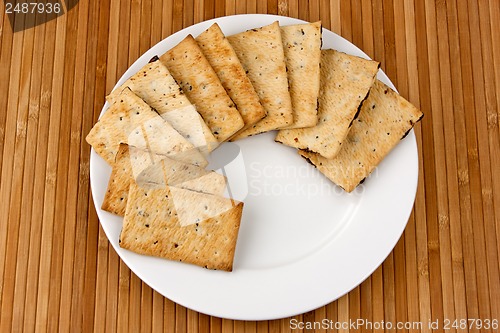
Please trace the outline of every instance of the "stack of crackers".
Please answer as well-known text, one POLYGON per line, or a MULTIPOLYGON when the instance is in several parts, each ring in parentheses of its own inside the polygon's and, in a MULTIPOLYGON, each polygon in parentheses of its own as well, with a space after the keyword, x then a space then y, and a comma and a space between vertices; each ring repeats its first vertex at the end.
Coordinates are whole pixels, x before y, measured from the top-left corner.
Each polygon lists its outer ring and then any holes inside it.
POLYGON ((275 23, 227 37, 216 23, 195 38, 190 35, 163 55, 154 58, 107 97, 110 106, 87 136, 87 141, 104 160, 113 167, 102 209, 124 217, 119 243, 121 247, 139 253, 195 264, 209 269, 232 270, 243 204, 225 196, 227 179, 214 171, 206 170, 208 154, 225 141, 233 141, 277 129, 276 141, 298 149, 299 153, 335 183, 350 192, 365 178, 422 116, 421 112, 376 78, 380 63, 331 50, 322 50, 321 22, 286 26, 275 23))

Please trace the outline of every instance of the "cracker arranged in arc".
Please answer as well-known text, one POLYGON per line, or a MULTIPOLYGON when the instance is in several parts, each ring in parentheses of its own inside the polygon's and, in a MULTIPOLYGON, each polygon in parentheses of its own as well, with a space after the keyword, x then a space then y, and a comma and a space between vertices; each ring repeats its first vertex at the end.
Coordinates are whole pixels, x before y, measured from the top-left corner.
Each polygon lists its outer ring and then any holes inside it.
POLYGON ((299 151, 300 155, 308 160, 322 172, 325 176, 348 192, 353 191, 359 183, 365 179, 383 159, 412 128, 423 116, 423 113, 398 94, 381 82, 377 80, 372 88, 369 96, 362 106, 359 116, 354 122, 342 148, 337 156, 332 159, 328 159, 318 154, 305 151, 299 151))
POLYGON ((293 123, 293 117, 291 99, 289 91, 284 52, 280 28, 278 22, 274 22, 273 24, 256 29, 251 30, 227 37, 236 53, 259 97, 260 101, 268 115, 251 127, 235 136, 233 140, 244 138, 253 135, 289 126, 293 123))
POLYGON ((216 196, 180 189, 176 189, 173 194, 170 187, 144 189, 135 184, 131 184, 128 203, 119 242, 121 247, 135 252, 198 265, 210 269, 232 271, 236 244, 242 213, 243 203, 216 196), (209 214, 200 214, 200 221, 182 226, 178 211, 190 209, 196 211, 209 211, 209 214), (221 205, 228 209, 223 210, 219 209, 221 205), (180 201, 184 202, 184 206, 180 206, 180 201))
POLYGON ((141 149, 124 144, 120 144, 120 147, 117 153, 102 206, 102 209, 120 216, 124 216, 128 197, 129 188, 130 184, 134 182, 147 187, 159 185, 168 185, 200 192, 208 193, 218 195, 222 195, 226 187, 226 180, 224 176, 213 171, 209 171, 191 164, 185 163, 168 158, 167 156, 155 154, 141 149))
POLYGON ((311 127, 316 125, 318 121, 317 109, 318 107, 318 98, 320 86, 320 69, 322 37, 321 32, 321 22, 315 22, 315 23, 292 25, 281 27, 281 31, 285 58, 286 62, 289 87, 293 111, 293 124, 286 128, 296 128, 311 127))
POLYGON ((378 62, 364 59, 332 50, 321 50, 321 83, 319 99, 318 123, 315 127, 297 129, 281 130, 277 135, 275 141, 282 143, 289 146, 318 153, 327 158, 333 158, 339 151, 362 102, 366 97, 375 79, 379 66, 378 62))
POLYGON ((244 126, 243 120, 239 112, 231 99, 227 94, 218 77, 192 36, 188 35, 184 40, 161 56, 160 59, 167 67, 170 72, 182 89, 191 103, 195 105, 197 110, 201 115, 212 132, 219 142, 223 142, 229 138, 244 126))
POLYGON ((226 91, 235 104, 242 117, 245 124, 240 132, 248 128, 263 118, 267 114, 260 102, 259 97, 255 91, 240 62, 233 48, 216 22, 211 27, 199 35, 196 40, 203 53, 216 73, 226 91))
POLYGON ((116 100, 103 115, 87 135, 86 140, 108 164, 113 164, 120 143, 126 143, 140 148, 144 148, 152 152, 168 156, 174 159, 204 167, 209 164, 202 154, 189 142, 176 131, 169 123, 165 121, 142 100, 127 87, 117 96, 116 100))
POLYGON ((201 151, 206 153, 210 152, 218 146, 218 141, 213 135, 210 130, 170 73, 165 65, 158 59, 148 63, 122 85, 116 89, 106 97, 111 104, 115 102, 121 91, 127 87, 129 88, 149 105, 159 113, 162 118, 171 124, 174 129, 201 151))

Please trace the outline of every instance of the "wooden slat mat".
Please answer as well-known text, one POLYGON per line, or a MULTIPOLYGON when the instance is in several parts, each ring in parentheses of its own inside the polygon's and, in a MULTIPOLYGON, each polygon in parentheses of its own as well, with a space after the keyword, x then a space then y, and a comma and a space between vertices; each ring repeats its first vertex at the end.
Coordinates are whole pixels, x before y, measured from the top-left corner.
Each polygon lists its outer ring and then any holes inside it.
MULTIPOLYGON (((44 20, 43 13, 14 21, 19 32, 13 33, 7 15, 0 16, 0 332, 36 331, 43 332, 174 332, 291 332, 291 318, 303 323, 328 319, 338 323, 361 318, 374 322, 423 322, 462 319, 500 319, 500 146, 498 112, 500 100, 500 0, 334 0, 330 1, 140 0, 81 0, 71 10, 56 19, 27 30, 22 27, 44 20), (270 13, 317 21, 355 44, 379 61, 402 95, 421 108, 427 116, 415 128, 419 148, 420 172, 416 202, 407 227, 395 249, 378 269, 358 287, 338 300, 309 313, 276 321, 242 322, 211 317, 186 309, 161 296, 139 280, 117 256, 100 227, 90 194, 89 179, 89 147, 83 139, 97 118, 106 95, 128 67, 147 49, 172 33, 192 24, 215 17, 241 13, 270 13)), ((0 12, 5 13, 5 2, 0 2, 0 12)), ((420 331, 431 332, 425 324, 420 331)))

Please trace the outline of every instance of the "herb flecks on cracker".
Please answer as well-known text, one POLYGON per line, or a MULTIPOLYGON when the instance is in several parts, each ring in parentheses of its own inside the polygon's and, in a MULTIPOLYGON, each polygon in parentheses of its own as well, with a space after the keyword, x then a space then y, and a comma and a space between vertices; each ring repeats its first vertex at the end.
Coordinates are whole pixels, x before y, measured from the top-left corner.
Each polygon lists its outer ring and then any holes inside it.
POLYGON ((359 183, 369 176, 374 169, 391 150, 398 144, 401 139, 422 117, 423 113, 410 103, 383 83, 377 80, 374 84, 367 99, 363 104, 358 118, 353 122, 352 127, 344 142, 340 151, 334 158, 328 159, 316 153, 299 150, 300 155, 304 157, 333 182, 349 192, 353 191, 359 183))

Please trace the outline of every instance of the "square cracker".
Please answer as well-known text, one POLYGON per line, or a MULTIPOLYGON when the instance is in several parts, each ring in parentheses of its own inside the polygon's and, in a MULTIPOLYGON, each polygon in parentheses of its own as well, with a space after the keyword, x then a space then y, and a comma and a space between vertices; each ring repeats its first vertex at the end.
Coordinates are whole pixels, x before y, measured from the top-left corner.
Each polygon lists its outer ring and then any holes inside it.
POLYGON ((121 144, 116 156, 106 193, 101 207, 102 209, 120 216, 124 216, 127 202, 130 183, 135 182, 144 186, 151 186, 165 184, 169 185, 201 192, 219 195, 223 195, 226 185, 226 180, 224 176, 212 171, 208 171, 194 165, 185 163, 171 159, 163 155, 156 154, 134 147, 125 144, 121 144))
POLYGON ((128 203, 119 242, 121 247, 135 252, 198 265, 210 269, 232 271, 236 244, 242 213, 243 203, 217 196, 181 189, 171 190, 172 188, 164 187, 144 189, 133 183, 130 187, 128 203), (181 223, 182 211, 192 211, 197 212, 198 216, 194 223, 181 223))
POLYGON ((152 61, 141 68, 136 74, 131 77, 122 85, 109 94, 106 98, 111 104, 115 101, 123 89, 127 87, 129 88, 149 105, 159 113, 162 118, 171 124, 174 129, 201 151, 205 153, 210 152, 218 146, 218 142, 195 108, 190 102, 164 64, 156 56, 152 61))
POLYGON ((184 40, 160 57, 160 59, 167 67, 186 95, 190 102, 194 104, 208 126, 219 142, 225 141, 244 126, 243 120, 235 105, 226 92, 215 72, 192 36, 188 35, 184 40))
POLYGON ((251 127, 235 136, 233 140, 244 138, 253 135, 285 127, 291 125, 293 121, 292 104, 288 84, 281 32, 278 22, 274 22, 273 24, 256 29, 251 30, 227 37, 237 55, 258 95, 263 106, 268 115, 251 127))
POLYGON ((318 98, 320 86, 320 69, 322 37, 321 32, 321 22, 315 22, 315 23, 292 25, 281 27, 281 32, 287 69, 288 80, 293 110, 293 124, 287 127, 287 129, 296 128, 311 127, 316 125, 318 121, 317 108, 318 110, 318 98))
POLYGON ((299 151, 300 155, 304 157, 322 172, 325 176, 348 192, 353 191, 359 183, 363 181, 383 159, 412 128, 423 116, 423 113, 398 94, 381 82, 376 80, 367 99, 363 104, 358 118, 354 122, 350 131, 338 155, 332 159, 328 159, 318 154, 305 151, 299 151))
POLYGON ((86 137, 87 141, 108 164, 113 164, 120 143, 125 143, 176 159, 200 166, 205 167, 208 163, 201 153, 189 142, 176 131, 169 123, 165 121, 140 98, 127 88, 122 90, 115 103, 113 103, 94 126, 86 137))
POLYGON ((362 102, 366 97, 375 79, 379 66, 377 62, 346 54, 333 50, 321 50, 321 82, 319 99, 318 124, 313 127, 278 131, 275 141, 292 147, 309 150, 318 153, 327 158, 332 158, 338 153, 362 102))
POLYGON ((244 70, 233 48, 216 22, 211 27, 199 35, 196 40, 203 53, 216 73, 229 96, 234 102, 244 121, 245 125, 240 132, 248 128, 263 118, 267 114, 261 104, 258 96, 244 70))

